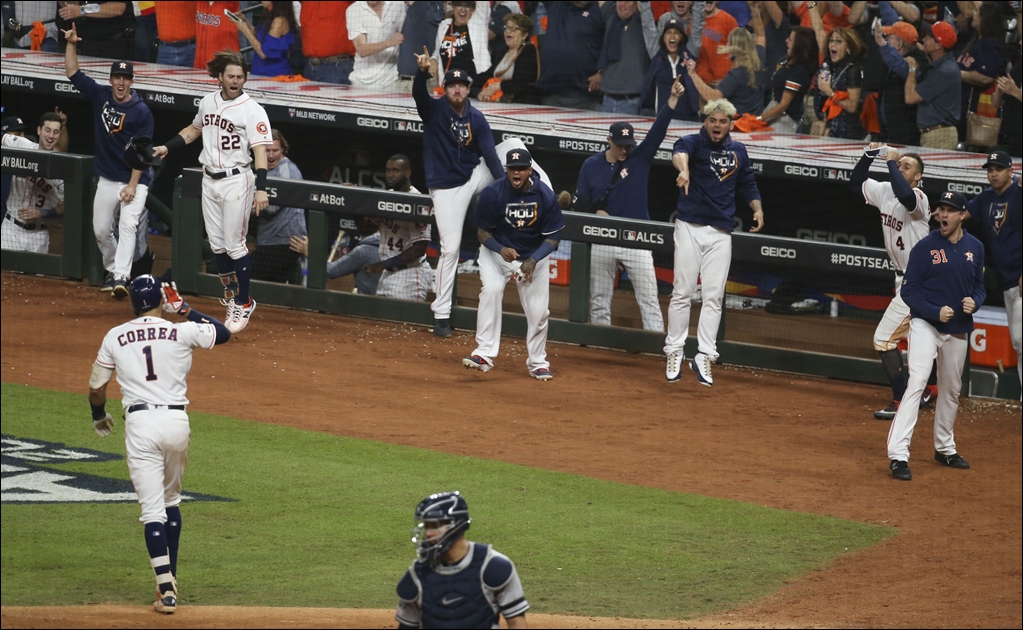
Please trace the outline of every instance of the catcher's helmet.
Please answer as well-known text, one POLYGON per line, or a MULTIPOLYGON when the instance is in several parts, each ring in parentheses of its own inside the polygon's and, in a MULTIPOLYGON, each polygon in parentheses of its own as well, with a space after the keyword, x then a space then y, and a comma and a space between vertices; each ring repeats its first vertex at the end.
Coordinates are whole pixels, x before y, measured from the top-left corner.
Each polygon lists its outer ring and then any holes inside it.
POLYGON ((449 491, 431 495, 419 503, 415 511, 417 526, 413 531, 412 541, 417 547, 419 561, 431 567, 436 566, 452 544, 467 531, 471 523, 466 502, 458 491, 449 491), (431 541, 426 538, 426 522, 443 524, 443 533, 431 541))
POLYGON ((143 312, 155 309, 161 306, 163 298, 160 281, 153 276, 148 274, 139 276, 132 281, 129 288, 130 298, 133 310, 137 316, 143 312))
POLYGON ((131 168, 137 170, 146 170, 152 166, 154 161, 153 152, 153 144, 152 139, 148 136, 143 135, 133 136, 125 146, 122 155, 124 162, 131 168))

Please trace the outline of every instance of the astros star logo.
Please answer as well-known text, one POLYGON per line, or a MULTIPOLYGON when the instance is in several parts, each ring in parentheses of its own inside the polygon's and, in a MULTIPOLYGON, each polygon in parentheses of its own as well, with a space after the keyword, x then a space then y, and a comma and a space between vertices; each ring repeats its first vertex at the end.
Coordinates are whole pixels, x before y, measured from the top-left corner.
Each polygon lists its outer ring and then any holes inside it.
POLYGON ((629 173, 628 172, 628 168, 626 167, 621 170, 620 175, 621 179, 623 179, 627 177, 629 173))
POLYGON ((514 160, 518 160, 520 157, 520 153, 516 152, 515 152, 511 154, 512 159, 514 160))
POLYGON ((525 225, 525 221, 521 219, 520 219, 516 222, 516 226, 521 228, 522 227, 525 225))
POLYGON ((974 255, 971 251, 967 251, 965 254, 966 259, 970 262, 974 262, 974 255))
POLYGON ((629 137, 630 131, 628 128, 623 128, 621 133, 623 137, 629 137))
POLYGON ((119 63, 119 67, 120 69, 124 69, 127 67, 125 62, 121 62, 119 63))
POLYGON ((461 77, 461 72, 457 70, 453 73, 454 78, 455 77, 461 77))

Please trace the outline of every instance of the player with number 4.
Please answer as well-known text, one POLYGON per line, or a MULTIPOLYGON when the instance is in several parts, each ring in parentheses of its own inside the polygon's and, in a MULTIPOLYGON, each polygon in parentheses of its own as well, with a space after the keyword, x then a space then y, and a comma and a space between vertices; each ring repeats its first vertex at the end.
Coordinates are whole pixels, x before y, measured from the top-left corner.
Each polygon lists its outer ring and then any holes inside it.
POLYGON ((218 80, 220 89, 202 99, 193 122, 163 146, 154 147, 154 157, 165 157, 171 150, 180 149, 202 136, 203 148, 200 158, 204 173, 202 188, 202 207, 205 226, 224 290, 224 303, 227 307, 226 326, 233 333, 241 332, 247 325, 257 303, 248 295, 253 263, 245 242, 251 210, 257 215, 268 206, 266 148, 273 143, 269 121, 265 110, 243 91, 249 70, 240 54, 226 50, 218 53, 206 64, 209 75, 218 80))

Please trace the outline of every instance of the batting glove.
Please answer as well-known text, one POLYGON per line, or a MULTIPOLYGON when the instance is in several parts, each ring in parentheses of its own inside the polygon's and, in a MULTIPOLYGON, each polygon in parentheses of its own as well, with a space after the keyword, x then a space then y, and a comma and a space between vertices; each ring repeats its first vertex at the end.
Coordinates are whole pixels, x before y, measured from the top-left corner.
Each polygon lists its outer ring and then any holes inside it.
POLYGON ((164 311, 168 313, 177 313, 182 315, 186 314, 190 307, 183 299, 177 291, 175 282, 161 284, 161 290, 165 299, 163 306, 164 311))
POLYGON ((96 433, 101 437, 106 437, 110 435, 115 425, 114 418, 107 412, 104 417, 98 420, 93 420, 93 426, 96 433))
POLYGON ((868 147, 864 149, 864 155, 873 158, 877 158, 878 156, 887 155, 888 147, 884 145, 872 149, 868 147))

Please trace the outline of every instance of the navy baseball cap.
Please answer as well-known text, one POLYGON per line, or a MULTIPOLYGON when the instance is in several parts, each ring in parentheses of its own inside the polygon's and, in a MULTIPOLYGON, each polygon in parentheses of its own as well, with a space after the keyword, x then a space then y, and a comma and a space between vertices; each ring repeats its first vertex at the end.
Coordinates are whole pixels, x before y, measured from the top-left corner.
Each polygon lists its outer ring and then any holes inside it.
POLYGON ((5 134, 11 132, 15 132, 22 131, 28 128, 19 117, 12 116, 3 119, 0 123, 0 134, 5 134))
POLYGON ((615 145, 622 146, 633 146, 637 144, 634 137, 634 129, 632 125, 626 122, 619 122, 611 125, 609 132, 609 136, 615 145))
POLYGON ((685 27, 678 19, 672 18, 667 21, 664 26, 662 30, 662 34, 668 30, 672 29, 676 30, 682 34, 686 35, 685 27))
POLYGON ((1012 160, 1010 155, 1004 151, 994 151, 988 155, 987 161, 984 164, 984 168, 993 164, 1005 168, 1012 168, 1012 160))
POLYGON ((967 201, 964 195, 961 193, 953 191, 945 191, 942 194, 938 202, 937 206, 946 205, 952 207, 960 211, 967 211, 967 201))
POLYGON ((458 69, 453 69, 446 72, 444 80, 444 85, 448 85, 450 83, 463 83, 470 87, 473 81, 472 76, 466 71, 458 69))
POLYGON ((532 165, 531 154, 525 149, 521 149, 515 148, 508 151, 506 155, 506 168, 517 167, 529 167, 532 165))
POLYGON ((124 75, 134 79, 133 69, 133 65, 131 61, 123 60, 115 61, 111 64, 110 76, 120 75, 124 75))

